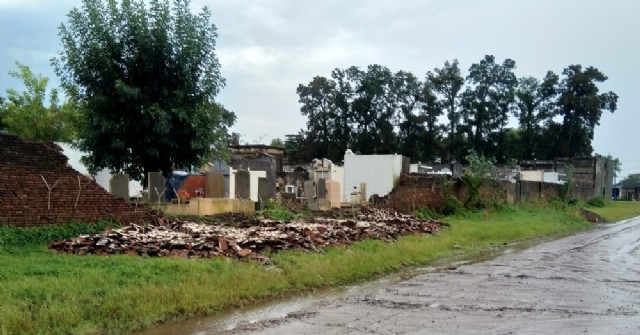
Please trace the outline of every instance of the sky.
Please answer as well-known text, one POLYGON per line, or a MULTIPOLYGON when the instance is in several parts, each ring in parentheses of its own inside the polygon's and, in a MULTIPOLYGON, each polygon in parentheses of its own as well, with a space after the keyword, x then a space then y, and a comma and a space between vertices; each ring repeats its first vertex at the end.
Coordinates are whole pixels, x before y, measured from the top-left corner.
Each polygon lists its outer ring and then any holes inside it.
MULTIPOLYGON (((516 61, 517 76, 532 76, 542 79, 548 70, 558 73, 571 64, 596 67, 610 79, 600 85, 601 91, 613 91, 619 95, 618 108, 614 114, 605 112, 596 130, 593 145, 596 153, 618 157, 622 162, 622 176, 640 172, 640 150, 635 150, 640 137, 640 117, 633 112, 640 104, 640 93, 636 81, 640 76, 640 19, 640 0, 373 0, 191 0, 194 12, 206 5, 211 9, 218 30, 217 51, 226 85, 217 99, 238 116, 232 131, 240 133, 243 142, 268 144, 271 140, 306 128, 306 119, 301 115, 296 89, 299 84, 308 84, 314 76, 330 76, 332 69, 380 64, 393 71, 406 70, 423 79, 427 71, 442 67, 445 61, 458 59, 464 72, 488 54, 494 55, 498 63, 509 57, 516 61)), ((21 83, 8 76, 7 71, 14 70, 16 60, 28 66, 34 72, 50 77, 50 88, 59 84, 49 60, 61 49, 57 29, 72 8, 81 6, 80 0, 0 0, 0 96, 9 88, 22 89, 21 83)))

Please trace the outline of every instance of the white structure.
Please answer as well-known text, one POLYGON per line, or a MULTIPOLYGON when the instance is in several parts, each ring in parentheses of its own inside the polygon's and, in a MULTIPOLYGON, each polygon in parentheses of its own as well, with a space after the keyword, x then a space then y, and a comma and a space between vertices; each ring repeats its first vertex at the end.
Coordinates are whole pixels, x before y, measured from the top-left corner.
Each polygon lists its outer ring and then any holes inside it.
POLYGON ((366 183, 366 198, 374 194, 381 196, 387 195, 397 184, 403 171, 403 156, 399 155, 357 155, 348 150, 346 151, 344 161, 344 170, 343 201, 347 202, 351 202, 351 193, 355 190, 359 190, 360 183, 366 183))
MULTIPOLYGON (((257 171, 251 170, 249 171, 250 175, 250 199, 255 202, 259 202, 259 194, 258 190, 259 186, 258 182, 259 178, 264 178, 268 177, 266 171, 257 171)), ((262 201, 265 201, 269 199, 267 199, 262 199, 262 201)))
MULTIPOLYGON (((87 168, 82 164, 81 159, 84 153, 74 148, 68 143, 57 142, 55 143, 63 149, 63 154, 68 157, 68 164, 74 169, 82 174, 92 177, 101 187, 110 192, 111 192, 109 182, 112 175, 107 169, 100 170, 94 177, 89 173, 87 168)), ((129 196, 134 197, 141 196, 141 192, 143 188, 140 182, 133 180, 129 180, 129 196)))
MULTIPOLYGON (((258 182, 259 178, 266 178, 267 176, 266 171, 253 170, 249 170, 250 178, 250 199, 255 202, 258 202, 259 198, 259 189, 258 182)), ((228 181, 225 181, 225 191, 227 192, 226 196, 231 199, 236 198, 235 186, 236 182, 236 173, 238 170, 228 166, 223 167, 229 170, 224 174, 228 175, 228 181)), ((217 169, 213 171, 221 172, 221 169, 217 169)), ((261 200, 266 201, 266 198, 261 200)))
POLYGON ((548 183, 562 184, 565 182, 560 179, 561 175, 557 172, 549 172, 538 170, 531 171, 520 171, 520 180, 525 181, 543 182, 548 183))

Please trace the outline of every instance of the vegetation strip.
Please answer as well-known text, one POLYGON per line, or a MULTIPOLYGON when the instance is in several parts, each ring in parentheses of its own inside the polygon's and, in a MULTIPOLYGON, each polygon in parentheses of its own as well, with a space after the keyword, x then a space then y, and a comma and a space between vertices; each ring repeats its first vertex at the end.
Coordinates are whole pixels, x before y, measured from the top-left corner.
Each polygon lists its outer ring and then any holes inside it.
POLYGON ((0 252, 0 316, 0 334, 124 334, 162 322, 212 314, 218 311, 249 304, 255 301, 330 285, 339 285, 367 279, 411 265, 423 265, 435 261, 480 252, 504 243, 560 234, 570 234, 591 227, 578 214, 575 209, 559 210, 547 207, 520 206, 504 208, 496 212, 485 211, 446 219, 450 227, 437 236, 414 235, 403 237, 391 244, 373 240, 359 242, 347 248, 327 248, 323 253, 310 253, 299 251, 286 251, 270 255, 274 265, 266 267, 256 263, 218 258, 191 260, 168 258, 148 258, 119 255, 106 257, 90 255, 82 256, 51 253, 44 245, 30 246, 0 252))

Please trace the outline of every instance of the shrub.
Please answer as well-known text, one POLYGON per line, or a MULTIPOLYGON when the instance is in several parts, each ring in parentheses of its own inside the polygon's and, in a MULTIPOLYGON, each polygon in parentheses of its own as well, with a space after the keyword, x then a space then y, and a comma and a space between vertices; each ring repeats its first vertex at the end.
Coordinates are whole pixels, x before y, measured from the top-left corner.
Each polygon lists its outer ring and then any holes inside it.
POLYGON ((452 196, 447 198, 443 207, 442 212, 444 215, 448 216, 457 215, 461 215, 466 213, 466 210, 464 205, 460 200, 455 197, 452 196))
POLYGON ((427 220, 430 219, 437 219, 439 216, 436 212, 431 209, 427 208, 423 208, 415 211, 414 214, 418 218, 427 220))
POLYGON ((572 206, 580 206, 581 202, 579 199, 575 198, 574 198, 570 200, 569 200, 568 204, 572 206))
POLYGON ((265 207, 262 211, 262 214, 271 219, 280 221, 287 222, 291 221, 297 218, 297 215, 285 207, 271 200, 268 200, 265 205, 265 207))
POLYGON ((602 196, 598 196, 591 199, 586 204, 592 207, 605 207, 606 204, 604 199, 602 196))

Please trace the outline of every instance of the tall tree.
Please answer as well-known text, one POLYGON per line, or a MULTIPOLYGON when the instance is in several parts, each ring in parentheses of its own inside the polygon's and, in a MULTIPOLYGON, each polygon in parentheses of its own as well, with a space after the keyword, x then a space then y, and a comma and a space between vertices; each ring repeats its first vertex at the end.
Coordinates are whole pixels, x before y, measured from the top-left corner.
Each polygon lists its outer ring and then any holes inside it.
MULTIPOLYGON (((301 110, 302 115, 307 116, 307 133, 308 143, 312 144, 312 153, 315 157, 320 158, 328 157, 329 152, 329 148, 332 144, 332 135, 334 132, 334 127, 333 123, 336 117, 335 107, 336 85, 332 80, 325 77, 315 76, 307 86, 300 84, 297 89, 297 93, 299 97, 299 101, 302 105, 301 110)), ((334 157, 329 158, 334 160, 334 157)))
POLYGON ((400 153, 415 160, 425 160, 423 156, 425 145, 424 141, 425 131, 424 123, 425 119, 422 109, 422 91, 423 85, 412 73, 404 71, 400 71, 392 76, 389 89, 388 100, 391 106, 395 111, 392 121, 393 126, 398 129, 398 149, 400 153))
POLYGON ((346 70, 336 69, 332 72, 331 76, 336 85, 336 90, 334 98, 335 115, 334 124, 333 142, 334 144, 331 148, 330 153, 334 160, 342 160, 345 150, 348 148, 352 141, 353 114, 351 106, 354 94, 353 89, 353 83, 349 81, 348 75, 346 70))
POLYGON ((515 93, 517 104, 515 115, 518 118, 521 131, 522 149, 522 157, 515 157, 519 159, 526 159, 541 158, 537 149, 537 139, 540 135, 542 122, 549 119, 552 115, 554 98, 557 93, 557 87, 559 78, 554 72, 548 71, 542 83, 537 79, 533 77, 523 77, 518 80, 518 86, 515 93))
POLYGON ((428 161, 434 161, 440 152, 440 139, 444 126, 438 124, 438 119, 443 113, 442 105, 434 93, 432 85, 425 83, 422 88, 421 96, 422 106, 422 113, 425 123, 425 134, 423 152, 424 159, 428 161))
POLYGON ((427 72, 427 81, 440 98, 441 103, 447 114, 449 132, 448 137, 448 162, 457 159, 461 160, 463 153, 457 149, 461 147, 461 140, 458 135, 457 130, 461 116, 458 108, 461 91, 465 82, 460 70, 458 60, 454 58, 453 62, 446 61, 441 69, 435 68, 433 72, 427 72))
POLYGON ((26 90, 22 92, 12 89, 6 89, 7 99, 6 103, 0 103, 0 128, 12 134, 35 140, 69 142, 76 136, 76 126, 77 110, 72 102, 67 101, 60 104, 57 88, 51 89, 47 95, 48 77, 34 74, 26 65, 16 62, 18 70, 8 72, 11 77, 21 80, 26 90))
POLYGON ((564 77, 560 83, 558 91, 559 93, 556 105, 556 115, 562 118, 561 131, 556 134, 555 156, 569 157, 591 155, 593 150, 591 145, 594 135, 594 129, 599 123, 603 111, 608 111, 612 113, 617 109, 618 96, 613 92, 600 93, 597 83, 601 83, 609 79, 604 74, 594 67, 588 67, 583 69, 581 65, 571 65, 563 70, 564 77))
POLYGON ((480 154, 489 157, 495 157, 498 163, 502 163, 507 159, 501 151, 501 145, 504 140, 504 128, 507 123, 514 99, 514 92, 518 81, 513 71, 515 67, 515 61, 506 58, 502 64, 497 64, 493 55, 487 55, 478 63, 473 64, 470 68, 467 80, 470 84, 463 96, 463 117, 466 123, 465 127, 472 145, 480 154))
POLYGON ((350 79, 355 82, 354 87, 355 96, 352 105, 352 109, 355 126, 354 142, 356 150, 364 154, 370 154, 374 153, 383 154, 394 153, 396 146, 396 139, 392 122, 395 111, 389 106, 388 99, 389 86, 393 75, 389 68, 376 64, 368 66, 366 72, 356 67, 348 68, 347 73, 350 79))
POLYGON ((189 0, 121 0, 83 0, 81 8, 74 8, 67 16, 68 21, 59 27, 62 49, 52 61, 65 89, 83 105, 83 123, 79 133, 78 147, 89 154, 84 159, 92 171, 102 168, 125 172, 136 179, 145 178, 150 171, 161 171, 166 174, 174 167, 200 164, 211 156, 226 153, 228 127, 234 123, 235 115, 216 102, 215 98, 224 84, 215 50, 217 34, 215 25, 210 22, 211 13, 205 6, 198 15, 191 12, 189 0))

